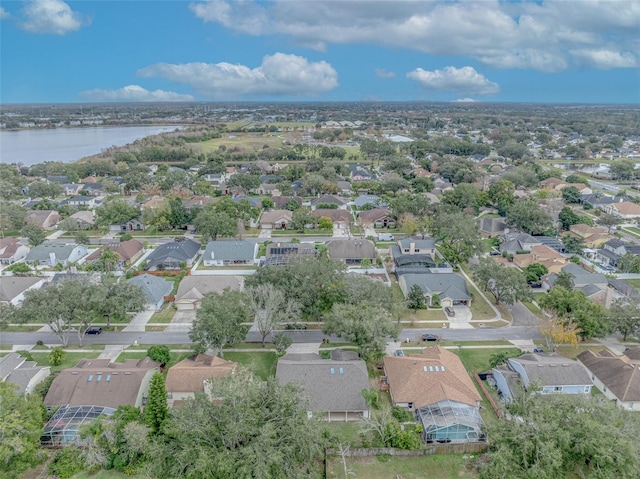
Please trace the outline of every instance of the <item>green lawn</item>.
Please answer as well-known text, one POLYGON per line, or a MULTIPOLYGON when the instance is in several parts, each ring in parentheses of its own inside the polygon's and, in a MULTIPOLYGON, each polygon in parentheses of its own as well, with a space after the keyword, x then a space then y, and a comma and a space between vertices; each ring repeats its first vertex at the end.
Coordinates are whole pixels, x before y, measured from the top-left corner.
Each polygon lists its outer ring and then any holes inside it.
POLYGON ((458 355, 469 373, 482 372, 490 369, 489 358, 493 355, 501 352, 505 352, 513 357, 517 356, 520 352, 519 349, 512 347, 513 348, 487 349, 458 349, 460 350, 451 349, 450 351, 458 355))
POLYGON ((363 423, 359 421, 353 422, 341 422, 323 423, 322 429, 332 436, 336 438, 339 443, 350 445, 352 447, 361 447, 361 440, 359 434, 363 426, 363 423))
POLYGON ((117 357, 116 362, 124 362, 125 360, 132 359, 141 359, 145 357, 146 357, 146 351, 124 351, 117 357))
POLYGON ((175 314, 176 309, 171 305, 166 304, 161 311, 157 311, 150 317, 149 323, 170 323, 175 314))
POLYGON ((489 304, 485 301, 474 286, 467 282, 469 290, 473 295, 473 299, 471 304, 472 320, 486 320, 495 318, 496 314, 489 304))
POLYGON ((628 283, 637 289, 640 289, 640 278, 635 278, 637 279, 625 279, 624 281, 628 283))
MULTIPOLYGON (((469 458, 465 459, 463 455, 434 455, 432 456, 408 457, 387 456, 373 457, 350 457, 346 458, 348 470, 353 473, 348 475, 353 478, 380 479, 471 479, 477 477, 476 473, 469 466, 475 460, 469 458)), ((344 479, 344 471, 342 463, 339 458, 328 458, 327 473, 327 479, 344 479)))
MULTIPOLYGON (((66 352, 62 364, 58 366, 51 366, 52 374, 68 368, 76 366, 79 361, 83 359, 94 359, 98 357, 99 353, 70 352, 69 352, 66 352)), ((49 366, 50 364, 48 359, 49 353, 34 353, 30 353, 34 361, 41 366, 49 366)))
POLYGON ((635 227, 626 227, 621 229, 625 232, 631 235, 637 238, 640 238, 640 229, 635 227))
POLYGON ((242 365, 247 367, 255 373, 255 375, 264 380, 271 376, 275 376, 277 357, 276 353, 272 352, 224 352, 224 359, 237 362, 242 365))

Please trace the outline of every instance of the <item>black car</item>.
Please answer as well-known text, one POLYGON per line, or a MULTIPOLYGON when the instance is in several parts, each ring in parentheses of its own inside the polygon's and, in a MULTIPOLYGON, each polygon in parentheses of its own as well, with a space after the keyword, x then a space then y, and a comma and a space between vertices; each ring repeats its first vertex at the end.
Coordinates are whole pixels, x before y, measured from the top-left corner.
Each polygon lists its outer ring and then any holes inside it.
POLYGON ((432 334, 426 333, 428 334, 423 334, 421 338, 422 338, 422 341, 437 341, 440 339, 439 336, 432 334))
POLYGON ((100 327, 89 327, 85 332, 85 334, 101 334, 102 330, 102 328, 100 327))

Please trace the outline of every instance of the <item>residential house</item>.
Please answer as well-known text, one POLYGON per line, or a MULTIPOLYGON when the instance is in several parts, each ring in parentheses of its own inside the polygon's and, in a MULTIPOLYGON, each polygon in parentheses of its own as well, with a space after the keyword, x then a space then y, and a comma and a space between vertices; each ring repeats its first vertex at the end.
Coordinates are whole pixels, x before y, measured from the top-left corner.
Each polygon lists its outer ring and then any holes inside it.
POLYGON ((519 252, 529 252, 533 246, 543 244, 538 239, 528 234, 515 232, 513 233, 507 233, 499 237, 501 242, 500 247, 500 252, 506 252, 510 254, 515 254, 519 252))
POLYGON ((608 279, 608 284, 614 289, 618 296, 618 299, 629 300, 634 299, 640 297, 640 291, 626 281, 618 279, 608 279))
POLYGON ((121 405, 142 406, 147 396, 151 377, 154 373, 159 371, 159 363, 147 357, 139 360, 131 359, 121 362, 113 362, 109 359, 83 359, 74 367, 63 370, 56 376, 44 400, 45 407, 52 408, 66 405, 71 406, 95 405, 116 408, 121 405))
POLYGON ((491 238, 502 235, 508 232, 509 227, 506 222, 503 218, 479 218, 476 222, 477 225, 481 234, 485 238, 491 238))
POLYGON ((72 206, 76 208, 89 208, 94 209, 97 205, 96 198, 83 195, 79 195, 68 199, 63 200, 60 204, 63 205, 68 205, 72 206))
POLYGON ((360 195, 353 200, 353 203, 357 210, 361 210, 367 205, 371 207, 376 208, 381 206, 382 200, 379 196, 375 195, 363 194, 365 195, 360 195))
POLYGON ((616 356, 607 350, 596 353, 592 351, 584 351, 576 357, 587 369, 595 386, 602 392, 607 399, 614 401, 618 407, 633 411, 640 411, 640 351, 637 346, 628 350, 621 356, 616 356))
POLYGON ((47 230, 52 230, 62 219, 58 212, 53 210, 32 210, 26 212, 25 222, 28 224, 33 224, 41 227, 47 230))
POLYGON ((236 203, 240 203, 241 201, 245 201, 249 203, 250 207, 255 208, 261 208, 262 206, 262 202, 260 198, 253 197, 242 194, 235 194, 232 196, 232 200, 236 203))
POLYGON ((92 211, 79 211, 69 216, 74 220, 80 230, 92 229, 95 225, 94 212, 92 211))
POLYGON ((522 391, 533 387, 541 394, 545 395, 552 394, 582 394, 587 395, 591 393, 592 381, 583 365, 575 361, 552 354, 540 354, 532 353, 508 359, 507 364, 493 368, 493 376, 502 399, 509 403, 522 391))
POLYGON ((335 227, 342 229, 348 229, 350 225, 352 217, 350 212, 348 210, 340 209, 321 209, 319 208, 312 211, 311 213, 319 219, 323 217, 329 218, 332 222, 335 227))
POLYGON ((10 237, 0 239, 0 264, 5 264, 9 265, 26 257, 30 249, 27 245, 22 245, 16 238, 10 237))
POLYGON ((344 195, 352 195, 353 191, 351 183, 347 181, 341 180, 335 181, 340 193, 344 195))
POLYGON ((540 264, 546 267, 549 273, 559 273, 563 267, 569 264, 567 258, 553 249, 545 245, 537 245, 532 247, 530 253, 516 254, 513 258, 513 263, 523 269, 530 265, 535 263, 540 264))
POLYGON ((271 243, 266 246, 265 265, 274 265, 287 264, 291 262, 315 257, 316 253, 315 245, 312 243, 271 243))
POLYGON ((603 245, 603 248, 597 250, 595 256, 595 260, 605 265, 613 267, 617 267, 617 262, 620 257, 629 254, 640 255, 640 245, 636 245, 630 244, 616 238, 612 238, 603 245))
POLYGON ((409 237, 410 238, 404 238, 397 241, 397 251, 399 255, 429 255, 434 258, 436 252, 434 240, 431 238, 418 239, 409 237))
POLYGON ((623 202, 624 198, 620 196, 613 197, 615 196, 604 195, 599 192, 598 193, 583 195, 580 196, 580 204, 590 204, 594 208, 602 209, 611 204, 616 203, 623 202))
POLYGON ((418 285, 424 294, 428 305, 434 305, 434 296, 437 295, 440 303, 443 307, 450 307, 456 305, 470 306, 472 298, 465 280, 462 276, 454 273, 430 273, 426 274, 422 273, 399 274, 398 283, 406 299, 407 298, 413 286, 418 285))
POLYGON ((73 196, 78 195, 83 188, 82 184, 71 183, 67 183, 62 185, 63 193, 66 196, 73 196))
POLYGON ((211 397, 215 397, 215 386, 212 380, 223 378, 231 375, 237 366, 237 363, 225 360, 216 356, 211 356, 204 354, 199 354, 184 359, 168 369, 165 384, 165 388, 167 392, 167 398, 169 407, 179 406, 185 399, 194 398, 196 393, 206 393, 211 397))
POLYGON ((295 201, 300 208, 303 202, 301 197, 297 196, 276 196, 271 198, 276 208, 281 209, 286 209, 287 203, 291 200, 295 201))
POLYGON ((376 179, 376 176, 369 171, 364 164, 356 163, 358 164, 346 164, 350 171, 350 179, 353 181, 367 181, 371 180, 376 179))
POLYGON ((119 225, 119 230, 123 232, 138 231, 143 231, 146 227, 137 219, 131 219, 124 222, 119 225))
POLYGON ((160 310, 165 302, 165 298, 171 296, 174 286, 174 282, 170 281, 158 276, 147 274, 142 274, 128 279, 127 282, 139 287, 146 297, 146 310, 160 310))
POLYGON ((318 197, 311 200, 311 210, 321 209, 334 208, 345 210, 347 207, 347 201, 340 197, 332 195, 325 195, 318 197))
POLYGON ((0 305, 7 305, 11 304, 15 306, 21 304, 24 299, 26 291, 38 289, 46 282, 45 278, 26 276, 0 276, 0 305))
POLYGON ((438 442, 453 442, 458 443, 482 441, 485 437, 481 430, 483 424, 480 414, 481 397, 458 356, 440 346, 424 348, 421 354, 398 357, 385 356, 383 363, 393 405, 407 409, 417 417, 423 428, 424 439, 427 443, 438 442))
POLYGON ((118 255, 118 259, 114 266, 114 269, 121 270, 128 266, 138 258, 140 257, 144 250, 143 244, 140 241, 133 239, 125 241, 113 241, 102 246, 98 249, 92 252, 85 260, 87 264, 94 264, 99 261, 104 251, 108 250, 118 255))
POLYGON ((209 293, 215 293, 220 294, 229 289, 234 291, 243 289, 244 281, 245 277, 240 276, 215 275, 217 276, 188 276, 182 279, 175 296, 174 303, 178 310, 195 310, 199 307, 204 296, 209 293))
POLYGON ((147 357, 139 360, 131 359, 120 363, 105 359, 85 359, 80 361, 77 366, 63 370, 55 377, 44 400, 45 406, 50 409, 58 408, 52 418, 46 423, 41 439, 42 445, 55 446, 76 442, 80 439, 78 431, 83 424, 88 424, 98 417, 112 415, 120 405, 128 405, 140 408, 145 404, 148 397, 151 378, 159 369, 160 364, 147 357))
POLYGON ((364 399, 362 392, 369 390, 369 382, 366 363, 353 352, 346 352, 338 349, 331 352, 330 359, 323 359, 317 354, 287 354, 278 360, 276 372, 276 377, 281 384, 294 384, 301 388, 300 396, 306 404, 308 418, 315 417, 328 422, 336 422, 359 421, 369 417, 369 407, 364 399))
POLYGON ((262 183, 255 189, 250 190, 258 195, 279 196, 282 194, 277 184, 269 183, 262 183))
POLYGON ((390 209, 385 208, 377 208, 369 210, 361 211, 358 214, 358 221, 363 227, 386 228, 395 228, 396 224, 394 219, 391 215, 390 209))
POLYGON ((203 255, 203 262, 204 266, 209 267, 232 266, 237 265, 252 265, 257 263, 258 244, 254 242, 245 240, 220 240, 216 241, 210 241, 207 246, 203 255))
POLYGON ((440 267, 449 269, 437 269, 435 247, 434 240, 431 238, 420 239, 410 238, 405 238, 397 241, 397 244, 392 245, 390 249, 394 263, 396 276, 409 273, 452 272, 451 266, 446 263, 440 267))
POLYGON ((633 203, 629 201, 625 201, 617 203, 613 203, 609 205, 605 205, 602 209, 607 213, 611 214, 620 218, 624 220, 634 220, 640 217, 640 205, 633 203))
POLYGON ((50 176, 45 179, 49 183, 56 183, 65 184, 69 182, 67 176, 59 176, 53 175, 55 176, 50 176))
POLYGON ((559 191, 563 188, 571 184, 561 179, 559 179, 554 177, 551 177, 537 183, 540 189, 553 190, 559 191))
POLYGON ((364 259, 369 259, 371 264, 375 264, 376 256, 376 250, 375 245, 372 241, 364 239, 333 239, 325 243, 328 253, 329 258, 343 262, 348 266, 356 265, 360 265, 364 259))
POLYGON ((59 264, 65 266, 78 260, 87 255, 88 251, 86 245, 70 244, 41 244, 31 249, 25 258, 25 262, 30 266, 46 266, 52 268, 59 264))
POLYGON ((214 199, 208 196, 196 196, 184 202, 185 209, 189 212, 191 212, 193 208, 198 208, 200 209, 212 202, 214 202, 214 199))
POLYGON ((146 259, 145 271, 170 270, 175 270, 182 269, 185 264, 187 268, 192 266, 200 250, 200 243, 190 239, 180 238, 172 242, 159 245, 146 259))
POLYGON ((288 210, 277 210, 267 211, 263 212, 260 218, 260 225, 262 229, 287 229, 292 220, 292 212, 288 210))
POLYGON ((594 227, 584 224, 575 224, 570 226, 569 231, 575 236, 582 239, 584 242, 586 248, 597 248, 608 241, 611 237, 604 228, 598 227, 594 227))
MULTIPOLYGON (((570 263, 561 268, 561 272, 570 273, 573 289, 582 291, 588 299, 601 304, 607 308, 609 307, 613 298, 613 288, 609 287, 608 280, 604 274, 590 272, 575 263, 570 263)), ((557 276, 556 274, 549 274, 543 277, 543 285, 547 287, 552 287, 555 283, 557 276)))
POLYGON ((85 191, 87 196, 101 196, 104 192, 104 184, 100 182, 93 181, 91 182, 87 182, 83 184, 83 191, 85 191))
POLYGON ((33 393, 36 386, 47 378, 51 374, 50 366, 38 366, 35 361, 27 361, 25 358, 14 352, 10 352, 3 357, 0 357, 0 382, 12 383, 18 387, 17 394, 29 394, 33 393))

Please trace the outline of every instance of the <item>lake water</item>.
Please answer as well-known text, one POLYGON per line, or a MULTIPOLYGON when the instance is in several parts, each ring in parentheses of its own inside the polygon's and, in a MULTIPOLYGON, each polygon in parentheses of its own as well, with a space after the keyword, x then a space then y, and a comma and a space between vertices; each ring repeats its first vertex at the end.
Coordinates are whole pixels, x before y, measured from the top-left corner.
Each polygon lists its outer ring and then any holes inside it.
POLYGON ((41 129, 29 129, 13 131, 0 130, 0 163, 21 163, 25 166, 29 166, 47 161, 66 162, 71 162, 100 153, 105 149, 114 146, 123 146, 145 137, 182 128, 178 126, 132 126, 128 127, 105 127, 41 129))

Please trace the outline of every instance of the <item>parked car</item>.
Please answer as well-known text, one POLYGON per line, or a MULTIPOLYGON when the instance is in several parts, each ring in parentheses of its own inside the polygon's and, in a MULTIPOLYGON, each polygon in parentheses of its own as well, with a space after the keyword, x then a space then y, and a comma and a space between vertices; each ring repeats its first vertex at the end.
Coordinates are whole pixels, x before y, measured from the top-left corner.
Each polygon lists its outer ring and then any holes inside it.
POLYGON ((542 353, 545 351, 541 348, 534 348, 533 352, 536 353, 542 353))
POLYGON ((440 339, 439 336, 432 334, 427 333, 422 335, 422 341, 437 341, 440 339))
POLYGON ((394 356, 401 357, 405 356, 404 355, 404 353, 402 349, 398 349, 394 351, 394 356))
POLYGON ((102 330, 102 328, 100 327, 89 327, 85 332, 85 334, 101 334, 102 330))
POLYGON ((444 310, 447 315, 448 316, 453 317, 451 316, 455 316, 455 310, 451 307, 445 307, 444 310))
POLYGON ((528 282, 528 285, 532 288, 542 288, 542 284, 539 282, 528 282))
POLYGON ((392 241, 394 240, 394 236, 392 234, 386 233, 379 233, 378 236, 378 241, 392 241))

